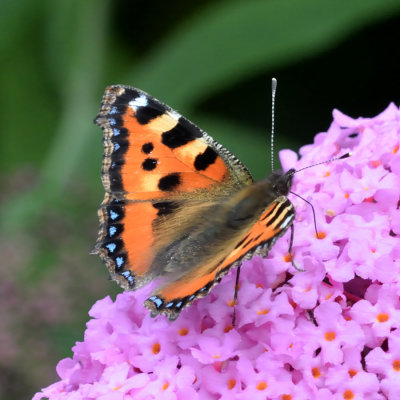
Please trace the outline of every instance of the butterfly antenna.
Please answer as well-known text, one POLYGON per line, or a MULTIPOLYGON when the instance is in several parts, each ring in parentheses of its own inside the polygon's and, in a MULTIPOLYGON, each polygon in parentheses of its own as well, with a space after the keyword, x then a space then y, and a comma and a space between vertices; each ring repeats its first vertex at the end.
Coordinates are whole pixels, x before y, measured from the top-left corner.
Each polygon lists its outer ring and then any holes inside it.
POLYGON ((298 170, 293 171, 293 174, 307 169, 313 167, 320 165, 325 164, 338 160, 345 159, 351 156, 353 154, 349 153, 347 153, 343 155, 342 156, 333 158, 314 164, 304 167, 298 170))
POLYGON ((272 100, 271 115, 271 140, 270 144, 271 154, 271 166, 272 172, 274 169, 274 141, 275 121, 275 99, 277 87, 277 80, 276 78, 272 78, 271 87, 271 96, 272 100))

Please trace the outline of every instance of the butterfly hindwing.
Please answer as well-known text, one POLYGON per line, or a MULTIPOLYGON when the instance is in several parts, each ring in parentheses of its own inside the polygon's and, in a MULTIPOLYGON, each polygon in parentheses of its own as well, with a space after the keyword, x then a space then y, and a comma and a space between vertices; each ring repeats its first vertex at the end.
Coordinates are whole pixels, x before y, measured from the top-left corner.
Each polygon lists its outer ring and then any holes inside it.
POLYGON ((251 258, 255 253, 265 257, 277 239, 283 235, 291 224, 294 218, 295 214, 294 208, 291 202, 284 196, 280 196, 268 206, 259 218, 252 226, 249 231, 245 232, 236 245, 224 258, 222 262, 215 260, 214 264, 204 268, 199 267, 195 269, 190 270, 178 279, 171 282, 155 292, 145 303, 146 307, 150 309, 153 316, 162 313, 168 316, 169 320, 174 320, 178 317, 181 310, 192 303, 197 298, 206 296, 212 288, 231 268, 240 266, 243 261, 251 258))

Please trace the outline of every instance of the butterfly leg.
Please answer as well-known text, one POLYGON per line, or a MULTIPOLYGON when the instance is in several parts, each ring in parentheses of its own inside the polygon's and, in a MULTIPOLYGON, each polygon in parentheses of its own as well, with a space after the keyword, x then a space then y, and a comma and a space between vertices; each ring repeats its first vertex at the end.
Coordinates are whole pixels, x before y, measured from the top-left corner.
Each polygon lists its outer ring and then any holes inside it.
POLYGON ((236 319, 236 307, 238 294, 239 286, 239 280, 241 267, 239 266, 238 265, 237 271, 235 284, 234 297, 233 309, 232 320, 232 327, 236 326, 235 325, 236 319))
POLYGON ((301 272, 305 272, 305 270, 301 268, 295 263, 293 255, 293 249, 292 251, 293 246, 294 234, 294 226, 293 223, 290 227, 291 231, 290 237, 289 250, 288 250, 292 266, 298 271, 301 272))

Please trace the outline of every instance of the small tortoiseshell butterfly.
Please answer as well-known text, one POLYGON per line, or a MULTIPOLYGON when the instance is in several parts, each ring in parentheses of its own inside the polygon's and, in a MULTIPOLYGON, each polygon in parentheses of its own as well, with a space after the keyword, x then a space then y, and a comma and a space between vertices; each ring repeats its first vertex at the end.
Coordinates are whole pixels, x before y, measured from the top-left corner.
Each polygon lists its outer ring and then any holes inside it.
POLYGON ((102 170, 102 180, 106 193, 99 210, 100 230, 93 252, 99 254, 107 266, 112 278, 125 290, 135 290, 160 277, 163 282, 144 303, 153 316, 164 314, 171 320, 175 320, 183 308, 191 304, 196 299, 207 295, 213 286, 231 269, 256 254, 265 256, 277 239, 283 235, 292 223, 295 215, 294 207, 286 197, 291 187, 294 170, 273 173, 264 180, 255 182, 246 167, 225 148, 188 120, 169 107, 142 91, 128 86, 117 85, 106 88, 99 114, 94 121, 104 130, 104 152, 102 170))

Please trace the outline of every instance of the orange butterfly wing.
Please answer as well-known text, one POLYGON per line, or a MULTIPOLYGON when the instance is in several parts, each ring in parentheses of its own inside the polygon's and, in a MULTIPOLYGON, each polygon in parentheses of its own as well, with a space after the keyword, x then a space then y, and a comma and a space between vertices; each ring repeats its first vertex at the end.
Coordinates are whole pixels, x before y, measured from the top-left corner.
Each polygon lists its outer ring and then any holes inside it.
POLYGON ((99 114, 94 121, 103 129, 104 153, 102 171, 102 179, 106 194, 99 211, 100 231, 93 253, 98 253, 106 264, 113 279, 117 281, 124 289, 131 290, 141 287, 159 275, 160 271, 150 271, 154 256, 154 226, 158 219, 163 219, 187 202, 187 197, 191 196, 199 202, 199 191, 206 190, 216 198, 254 182, 247 169, 222 146, 193 124, 166 105, 153 98, 144 92, 127 86, 117 85, 106 88, 99 114))

